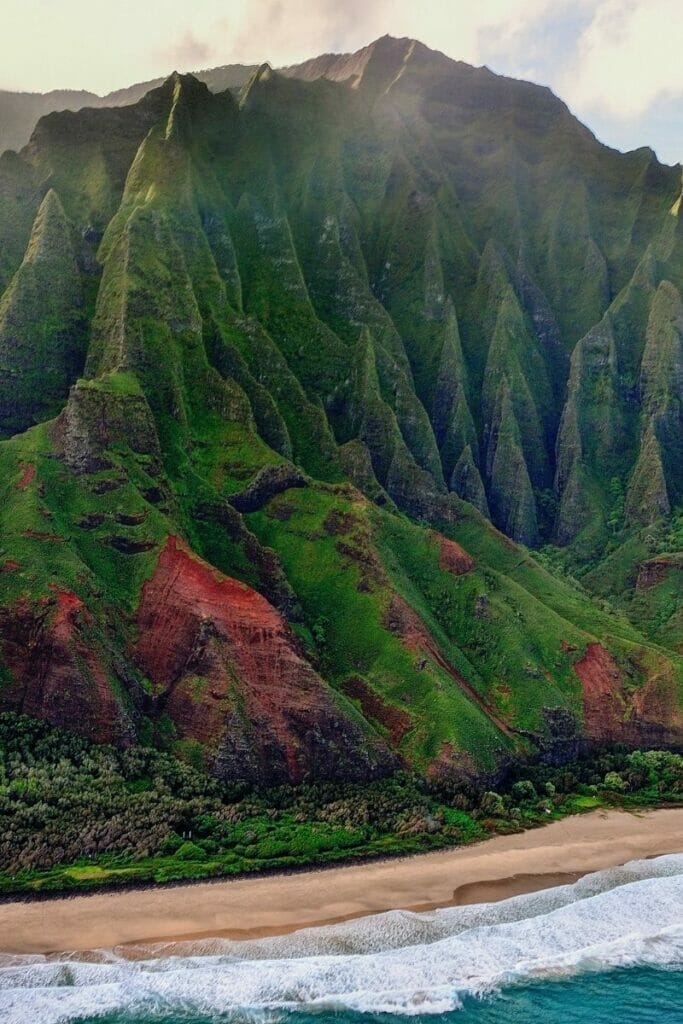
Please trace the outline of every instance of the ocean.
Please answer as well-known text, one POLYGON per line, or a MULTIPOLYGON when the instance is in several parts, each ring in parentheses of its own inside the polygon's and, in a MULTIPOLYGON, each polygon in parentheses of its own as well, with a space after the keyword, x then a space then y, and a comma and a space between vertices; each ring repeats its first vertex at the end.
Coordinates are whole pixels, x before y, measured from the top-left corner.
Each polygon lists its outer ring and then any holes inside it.
POLYGON ((418 913, 397 911, 274 938, 237 942, 221 939, 162 945, 136 951, 100 950, 86 956, 0 956, 0 1023, 7 1024, 222 1024, 226 1022, 257 1024, 391 1024, 408 1017, 433 1024, 658 1024, 683 1024, 683 853, 641 861, 586 876, 576 883, 497 902, 418 913))

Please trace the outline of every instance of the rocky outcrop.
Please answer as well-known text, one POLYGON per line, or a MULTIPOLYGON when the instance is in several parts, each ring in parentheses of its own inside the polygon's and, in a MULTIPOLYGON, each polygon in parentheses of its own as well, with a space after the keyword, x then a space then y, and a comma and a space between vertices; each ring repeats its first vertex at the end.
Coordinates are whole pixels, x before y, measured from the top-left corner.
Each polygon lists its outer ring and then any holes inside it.
POLYGON ((255 588, 267 598, 289 622, 301 620, 301 612, 296 595, 287 578, 276 554, 271 548, 264 547, 247 527, 243 518, 226 499, 200 500, 193 508, 194 519, 204 542, 204 553, 211 562, 228 574, 230 570, 221 559, 221 543, 225 537, 233 544, 253 569, 255 588))
POLYGON ((238 511, 242 513, 251 513, 259 510, 275 496, 291 488, 305 487, 310 480, 307 476, 291 464, 286 464, 277 466, 267 466, 258 472, 247 488, 230 497, 230 504, 238 511))
POLYGON ((627 686, 624 672, 607 649, 598 643, 591 643, 574 667, 582 686, 583 696, 584 730, 589 739, 599 742, 618 742, 656 746, 660 744, 680 743, 683 738, 683 716, 678 705, 675 682, 669 669, 650 671, 644 685, 635 690, 627 686))
POLYGON ((657 586, 665 581, 671 573, 677 573, 681 575, 681 581, 683 585, 683 554, 670 556, 664 555, 649 559, 640 564, 636 581, 636 590, 645 591, 657 586))
POLYGON ((333 695, 300 652, 283 618, 265 598, 246 585, 220 573, 194 555, 178 538, 170 537, 161 553, 154 576, 144 585, 137 617, 138 638, 135 650, 136 661, 154 685, 161 706, 174 723, 179 737, 203 743, 217 773, 226 780, 265 784, 301 781, 305 778, 369 778, 393 763, 386 750, 344 712, 333 695))
POLYGON ((439 561, 439 567, 455 576, 459 576, 464 575, 472 571, 475 567, 475 561, 459 544, 439 534, 435 534, 440 546, 439 561))
POLYGON ((72 388, 65 409, 55 422, 53 432, 57 453, 75 474, 94 473, 113 467, 106 451, 113 446, 125 445, 134 453, 146 459, 145 466, 150 476, 160 475, 161 470, 159 441, 148 403, 134 380, 114 376, 96 381, 80 381, 72 388))
POLYGON ((0 651, 9 676, 0 690, 0 707, 46 720, 53 725, 74 730, 97 742, 130 742, 135 738, 131 694, 124 693, 134 677, 120 668, 105 642, 103 633, 82 599, 68 590, 55 588, 49 596, 35 603, 22 599, 14 605, 0 609, 0 651))

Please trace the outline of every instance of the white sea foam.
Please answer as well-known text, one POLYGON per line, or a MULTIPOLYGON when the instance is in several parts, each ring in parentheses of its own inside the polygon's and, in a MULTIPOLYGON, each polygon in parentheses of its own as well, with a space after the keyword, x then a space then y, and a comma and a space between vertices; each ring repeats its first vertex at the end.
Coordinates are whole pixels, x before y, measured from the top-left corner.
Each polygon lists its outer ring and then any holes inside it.
POLYGON ((129 960, 107 950, 86 962, 78 958, 0 957, 0 1019, 7 1024, 63 1024, 85 1016, 125 1010, 142 1012, 150 1007, 211 1013, 269 1013, 306 1008, 339 1007, 363 1012, 404 1014, 437 1013, 458 1008, 464 995, 486 993, 520 980, 632 965, 683 965, 683 855, 672 855, 586 876, 577 883, 494 903, 446 909, 429 913, 394 912, 324 928, 310 929, 288 936, 239 943, 223 940, 158 947, 147 960, 129 960))

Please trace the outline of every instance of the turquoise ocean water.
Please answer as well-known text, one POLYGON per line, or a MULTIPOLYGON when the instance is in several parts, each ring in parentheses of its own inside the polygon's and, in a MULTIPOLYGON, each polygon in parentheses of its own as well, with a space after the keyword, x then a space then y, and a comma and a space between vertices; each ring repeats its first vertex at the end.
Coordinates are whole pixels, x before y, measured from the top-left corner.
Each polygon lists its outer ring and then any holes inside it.
POLYGON ((0 957, 0 1023, 5 1024, 234 1024, 409 1024, 502 1024, 683 1024, 683 854, 641 861, 587 876, 576 883, 496 903, 445 909, 427 913, 394 912, 285 936, 239 943, 218 939, 145 948, 133 959, 118 950, 99 950, 85 957, 0 957))

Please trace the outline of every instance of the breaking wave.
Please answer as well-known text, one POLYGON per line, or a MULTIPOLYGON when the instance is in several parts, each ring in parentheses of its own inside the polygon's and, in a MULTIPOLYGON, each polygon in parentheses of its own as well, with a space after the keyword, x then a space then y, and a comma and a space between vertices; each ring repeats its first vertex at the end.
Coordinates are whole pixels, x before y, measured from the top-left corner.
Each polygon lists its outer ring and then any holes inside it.
POLYGON ((145 1019, 257 1020, 269 1024, 292 1012, 328 1009, 364 1013, 402 1015, 435 1014, 458 1010, 467 997, 490 995, 510 985, 625 967, 683 967, 683 855, 670 855, 588 875, 576 883, 496 902, 417 913, 396 911, 281 937, 237 942, 221 939, 158 945, 137 951, 138 959, 131 958, 131 950, 100 950, 88 956, 0 956, 0 1019, 6 1024, 61 1024, 104 1017, 108 1020, 145 1019))

